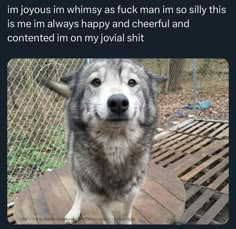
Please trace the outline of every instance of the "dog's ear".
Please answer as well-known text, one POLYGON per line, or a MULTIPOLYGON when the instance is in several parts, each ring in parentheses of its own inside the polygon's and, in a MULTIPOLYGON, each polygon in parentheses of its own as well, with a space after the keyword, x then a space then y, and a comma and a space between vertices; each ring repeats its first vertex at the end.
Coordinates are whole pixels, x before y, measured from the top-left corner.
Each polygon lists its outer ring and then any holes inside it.
POLYGON ((60 80, 62 82, 68 85, 70 85, 71 81, 72 82, 74 75, 75 77, 74 73, 67 73, 67 74, 61 77, 60 80))
POLYGON ((159 85, 161 83, 163 83, 167 81, 167 77, 153 74, 154 73, 148 72, 147 73, 151 78, 151 79, 159 85))

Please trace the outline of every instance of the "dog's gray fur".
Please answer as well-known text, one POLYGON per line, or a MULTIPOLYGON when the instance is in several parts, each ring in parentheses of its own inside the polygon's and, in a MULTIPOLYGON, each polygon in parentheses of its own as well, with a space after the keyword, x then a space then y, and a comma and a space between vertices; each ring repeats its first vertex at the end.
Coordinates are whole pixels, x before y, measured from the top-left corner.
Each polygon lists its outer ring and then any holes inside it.
MULTIPOLYGON (((61 94, 67 98, 66 104, 65 115, 66 140, 68 147, 68 152, 72 175, 78 186, 77 196, 74 204, 71 210, 65 218, 67 223, 71 223, 79 218, 80 212, 81 196, 84 191, 92 196, 96 196, 95 201, 102 212, 106 223, 113 223, 114 221, 110 208, 110 203, 115 201, 124 202, 124 209, 123 217, 130 218, 133 200, 144 181, 147 172, 150 155, 151 142, 155 131, 157 119, 156 100, 157 89, 158 84, 164 80, 164 77, 155 76, 130 60, 120 59, 98 59, 89 64, 84 65, 77 71, 63 77, 62 81, 69 86, 69 90, 63 84, 63 91, 54 85, 52 81, 45 82, 45 85, 61 94), (122 114, 112 114, 107 106, 107 101, 112 95, 120 93, 126 96, 129 101, 129 108, 122 114), (97 86, 90 84, 96 78, 101 79, 101 85, 97 86), (138 83, 134 86, 128 86, 129 79, 133 79, 138 83)), ((122 223, 131 223, 131 220, 124 219, 122 223)))

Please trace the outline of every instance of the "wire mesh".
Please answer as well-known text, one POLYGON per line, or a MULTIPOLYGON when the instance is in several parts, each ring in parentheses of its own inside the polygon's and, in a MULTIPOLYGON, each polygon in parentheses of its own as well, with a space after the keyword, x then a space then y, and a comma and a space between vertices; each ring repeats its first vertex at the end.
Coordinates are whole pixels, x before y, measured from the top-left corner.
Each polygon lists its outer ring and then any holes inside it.
MULTIPOLYGON (((60 77, 67 73, 78 69, 85 59, 11 59, 8 64, 8 195, 9 201, 28 184, 39 175, 44 174, 47 170, 66 165, 66 148, 64 142, 63 114, 64 110, 64 99, 58 95, 41 86, 36 82, 36 78, 49 78, 58 81, 60 77)), ((160 86, 158 90, 159 96, 158 102, 159 108, 159 128, 165 129, 192 116, 197 117, 211 119, 228 119, 228 91, 229 73, 227 60, 221 59, 197 59, 196 72, 197 77, 195 82, 193 79, 194 68, 192 59, 135 59, 133 60, 143 65, 147 70, 157 74, 167 76, 168 80, 160 86), (213 106, 208 109, 204 110, 183 109, 183 106, 196 102, 210 100, 213 106), (195 87, 196 93, 193 92, 195 87)), ((91 62, 90 58, 87 62, 91 62)))

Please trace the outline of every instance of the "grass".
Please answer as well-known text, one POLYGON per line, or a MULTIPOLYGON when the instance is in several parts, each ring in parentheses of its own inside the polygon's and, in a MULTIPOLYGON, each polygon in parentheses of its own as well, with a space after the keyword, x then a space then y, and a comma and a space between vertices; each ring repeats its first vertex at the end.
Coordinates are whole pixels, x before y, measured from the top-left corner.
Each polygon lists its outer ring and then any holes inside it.
POLYGON ((29 135, 23 134, 19 135, 19 130, 15 130, 14 133, 8 133, 9 138, 8 139, 8 194, 9 196, 15 193, 22 191, 24 187, 28 185, 37 175, 43 174, 49 169, 51 169, 59 167, 64 166, 66 162, 65 158, 66 152, 66 147, 64 143, 64 132, 62 124, 57 126, 47 126, 47 131, 44 130, 43 134, 37 139, 33 134, 29 135))

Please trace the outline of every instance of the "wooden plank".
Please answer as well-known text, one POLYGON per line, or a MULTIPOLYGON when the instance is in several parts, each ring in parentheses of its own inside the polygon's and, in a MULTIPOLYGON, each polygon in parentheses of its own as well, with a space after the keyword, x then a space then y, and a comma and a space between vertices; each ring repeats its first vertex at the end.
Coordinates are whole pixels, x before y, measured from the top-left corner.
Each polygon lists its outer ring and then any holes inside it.
POLYGON ((187 130, 191 128, 196 126, 197 125, 201 124, 201 122, 197 121, 194 120, 194 121, 186 125, 181 127, 182 128, 177 128, 176 131, 178 133, 185 133, 186 131, 187 130))
POLYGON ((152 148, 152 152, 150 153, 156 152, 154 151, 158 151, 158 154, 160 154, 162 149, 163 152, 163 148, 165 151, 167 147, 173 145, 177 142, 182 142, 185 138, 189 137, 188 135, 184 134, 176 134, 172 136, 175 136, 175 138, 166 138, 165 141, 159 142, 153 145, 152 148))
POLYGON ((134 208, 141 214, 152 224, 170 224, 174 222, 174 216, 160 204, 157 202, 145 192, 142 189, 139 194, 137 199, 134 202, 134 208))
POLYGON ((179 132, 191 134, 191 131, 192 133, 195 129, 195 131, 199 129, 203 130, 207 127, 206 126, 205 122, 198 122, 194 125, 190 127, 192 128, 186 128, 188 129, 184 128, 182 129, 184 130, 177 130, 177 132, 179 132))
POLYGON ((173 218, 174 216, 176 220, 179 219, 182 214, 184 210, 184 201, 182 201, 177 198, 170 192, 167 189, 157 182, 150 178, 147 178, 145 182, 145 184, 143 190, 156 201, 166 209, 173 214, 173 218))
POLYGON ((214 136, 222 132, 222 130, 223 130, 228 127, 228 124, 222 124, 221 126, 207 136, 212 137, 216 137, 214 136))
POLYGON ((19 224, 38 224, 38 223, 34 208, 32 201, 30 192, 28 187, 26 187, 23 192, 22 191, 20 196, 19 194, 15 201, 15 205, 14 210, 16 222, 19 224), (15 207, 18 206, 17 208, 15 207))
POLYGON ((150 222, 139 212, 133 207, 132 212, 132 217, 133 219, 132 224, 150 224, 150 222))
POLYGON ((190 134, 197 135, 198 134, 199 136, 199 132, 200 133, 211 126, 212 125, 214 124, 211 122, 201 122, 205 124, 201 127, 191 132, 190 134))
POLYGON ((176 153, 172 156, 162 161, 157 165, 159 165, 164 167, 171 163, 171 164, 175 163, 179 160, 183 158, 185 155, 186 157, 186 154, 182 152, 176 151, 176 153))
POLYGON ((210 133, 213 129, 213 131, 218 128, 221 124, 222 123, 214 123, 214 124, 202 132, 198 134, 200 135, 198 136, 210 136, 210 135, 209 131, 210 133))
POLYGON ((186 190, 185 190, 183 182, 177 178, 175 174, 172 174, 169 170, 165 169, 160 166, 151 164, 149 167, 148 173, 148 177, 149 177, 157 182, 167 189, 170 192, 174 195, 180 200, 185 201, 186 197, 186 190))
MULTIPOLYGON (((190 142, 186 144, 186 142, 184 145, 177 149, 180 151, 185 151, 189 149, 191 149, 197 145, 201 144, 201 142, 205 139, 201 137, 191 136, 192 137, 192 141, 190 141, 190 142)), ((188 153, 190 152, 188 151, 187 151, 188 153)))
POLYGON ((166 158, 176 154, 176 151, 174 150, 168 150, 167 152, 160 155, 156 157, 153 156, 155 155, 151 155, 152 157, 152 162, 154 163, 159 162, 165 159, 166 158))
POLYGON ((221 152, 218 154, 213 156, 207 160, 190 171, 184 175, 180 177, 182 180, 187 181, 189 180, 200 172, 205 169, 212 164, 217 160, 222 157, 226 155, 229 151, 229 149, 227 148, 225 149, 221 152))
POLYGON ((153 147, 158 147, 166 143, 179 137, 183 135, 184 134, 172 132, 171 133, 166 135, 165 138, 162 139, 158 141, 154 142, 153 143, 153 147))
POLYGON ((228 138, 229 136, 229 128, 227 128, 224 130, 216 136, 216 138, 220 138, 220 139, 225 137, 228 138))
POLYGON ((186 199, 188 200, 199 191, 200 191, 202 187, 200 186, 194 185, 188 189, 186 195, 186 199))
POLYGON ((228 165, 229 159, 230 158, 226 158, 216 166, 210 170, 205 174, 199 178, 195 181, 194 180, 194 184, 201 185, 215 174, 225 167, 226 166, 228 165))
POLYGON ((228 169, 224 171, 214 182, 209 185, 208 184, 208 188, 210 188, 216 190, 227 178, 228 180, 229 174, 229 169, 228 169))
POLYGON ((229 184, 228 184, 221 190, 219 191, 226 194, 230 193, 229 192, 229 184))
POLYGON ((202 195, 185 211, 180 220, 181 223, 187 223, 198 211, 214 194, 214 192, 213 191, 208 189, 202 195))
POLYGON ((171 170, 175 173, 179 175, 183 173, 186 170, 191 167, 198 162, 204 158, 204 157, 209 156, 219 149, 225 146, 228 142, 227 140, 216 140, 214 141, 208 145, 202 148, 198 151, 195 153, 191 155, 188 155, 181 159, 176 163, 172 164, 167 168, 171 170))
POLYGON ((67 213, 72 205, 72 201, 69 195, 68 194, 65 190, 61 182, 54 172, 52 171, 53 172, 48 172, 42 176, 39 177, 38 180, 40 186, 52 216, 53 216, 55 224, 64 224, 64 218, 67 213), (59 207, 62 205, 59 205, 63 203, 63 207, 59 207))
POLYGON ((48 206, 43 194, 37 180, 36 179, 29 187, 29 188, 32 198, 33 205, 35 210, 36 216, 39 224, 54 224, 54 220, 52 215, 48 208, 48 206))
POLYGON ((227 195, 222 195, 210 209, 208 209, 208 211, 195 223, 198 224, 210 224, 221 210, 223 209, 228 202, 228 198, 229 199, 227 195))
POLYGON ((158 134, 154 136, 153 141, 155 142, 161 140, 161 139, 166 137, 166 135, 171 133, 172 132, 177 130, 178 129, 179 129, 184 126, 189 124, 195 120, 193 119, 189 119, 185 120, 186 121, 180 123, 180 124, 174 126, 169 129, 158 134))
MULTIPOLYGON (((172 142, 172 141, 167 144, 160 146, 162 147, 156 148, 152 151, 152 156, 155 157, 161 155, 165 153, 168 153, 169 150, 174 150, 183 151, 189 148, 194 145, 199 143, 202 142, 203 138, 196 138, 196 136, 189 136, 184 134, 179 138, 174 140, 177 140, 172 142)), ((210 139, 207 141, 211 141, 210 139)))
MULTIPOLYGON (((62 183, 64 187, 69 195, 72 201, 72 203, 70 207, 71 208, 75 198, 76 194, 76 189, 77 191, 76 184, 73 179, 70 173, 67 169, 57 169, 53 171, 55 172, 62 183)), ((86 223, 84 219, 83 218, 82 212, 81 211, 81 215, 79 219, 76 223, 77 224, 84 224, 86 223)), ((82 201, 82 207, 80 208, 84 209, 84 204, 82 201)), ((93 223, 95 223, 94 221, 93 223)))

